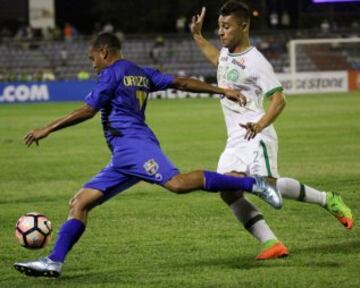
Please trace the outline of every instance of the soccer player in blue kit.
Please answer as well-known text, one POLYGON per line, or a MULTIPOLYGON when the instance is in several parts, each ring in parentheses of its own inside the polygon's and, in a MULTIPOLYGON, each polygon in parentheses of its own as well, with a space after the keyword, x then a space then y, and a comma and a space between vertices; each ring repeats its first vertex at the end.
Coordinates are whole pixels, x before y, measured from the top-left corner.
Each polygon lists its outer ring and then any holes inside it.
POLYGON ((98 76, 96 87, 85 97, 85 105, 75 110, 66 116, 57 120, 42 128, 33 130, 26 135, 24 139, 25 144, 29 146, 48 136, 52 132, 77 124, 93 117, 97 112, 101 110, 101 120, 106 141, 112 153, 112 158, 108 165, 87 183, 83 187, 70 201, 68 219, 61 227, 55 246, 49 256, 35 260, 15 263, 14 266, 17 270, 30 276, 58 277, 61 273, 65 257, 84 232, 88 213, 93 208, 142 180, 151 183, 157 184, 172 192, 181 194, 197 190, 203 190, 211 192, 226 191, 230 193, 239 190, 247 191, 260 197, 275 208, 281 208, 282 200, 278 191, 261 177, 246 177, 242 178, 219 174, 214 172, 197 170, 186 174, 180 173, 164 154, 154 134, 145 122, 145 111, 148 93, 155 91, 172 88, 195 92, 205 92, 221 94, 243 105, 243 97, 239 92, 220 88, 194 79, 182 77, 174 77, 150 68, 142 68, 131 62, 122 58, 121 53, 121 44, 117 37, 110 33, 101 33, 91 44, 89 50, 89 57, 98 76))

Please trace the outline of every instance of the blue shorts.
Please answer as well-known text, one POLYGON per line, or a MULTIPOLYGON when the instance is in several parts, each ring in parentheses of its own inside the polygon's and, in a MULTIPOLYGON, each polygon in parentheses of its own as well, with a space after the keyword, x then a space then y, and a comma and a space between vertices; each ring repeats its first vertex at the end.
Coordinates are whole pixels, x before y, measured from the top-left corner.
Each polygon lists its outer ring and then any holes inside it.
POLYGON ((97 175, 84 185, 84 188, 89 188, 98 190, 104 193, 104 201, 127 189, 142 180, 153 184, 163 185, 173 177, 179 174, 179 170, 175 167, 165 155, 157 143, 150 141, 146 141, 139 139, 125 139, 119 138, 113 145, 113 151, 112 158, 109 164, 97 174, 97 175))

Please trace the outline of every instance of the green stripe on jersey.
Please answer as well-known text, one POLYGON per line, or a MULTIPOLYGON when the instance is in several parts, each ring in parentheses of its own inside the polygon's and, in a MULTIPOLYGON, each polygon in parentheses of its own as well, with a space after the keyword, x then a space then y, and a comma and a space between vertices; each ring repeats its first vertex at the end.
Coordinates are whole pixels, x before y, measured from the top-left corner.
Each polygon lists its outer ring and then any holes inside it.
POLYGON ((281 86, 274 88, 269 91, 266 93, 265 94, 266 97, 272 96, 274 93, 278 92, 282 92, 284 90, 282 86, 281 86))
POLYGON ((272 173, 271 172, 269 159, 267 149, 265 144, 261 139, 260 143, 261 147, 262 147, 265 160, 266 167, 267 169, 268 177, 272 177, 272 173))

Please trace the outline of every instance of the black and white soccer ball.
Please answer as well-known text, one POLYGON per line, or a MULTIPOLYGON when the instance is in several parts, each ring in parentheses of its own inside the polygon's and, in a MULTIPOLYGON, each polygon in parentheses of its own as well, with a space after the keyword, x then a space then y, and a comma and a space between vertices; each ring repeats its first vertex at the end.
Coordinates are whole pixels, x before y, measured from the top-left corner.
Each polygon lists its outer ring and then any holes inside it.
POLYGON ((36 212, 32 212, 24 215, 19 218, 16 224, 16 237, 21 246, 30 249, 37 249, 44 248, 48 244, 51 239, 51 231, 52 233, 51 223, 48 218, 44 215, 36 212))

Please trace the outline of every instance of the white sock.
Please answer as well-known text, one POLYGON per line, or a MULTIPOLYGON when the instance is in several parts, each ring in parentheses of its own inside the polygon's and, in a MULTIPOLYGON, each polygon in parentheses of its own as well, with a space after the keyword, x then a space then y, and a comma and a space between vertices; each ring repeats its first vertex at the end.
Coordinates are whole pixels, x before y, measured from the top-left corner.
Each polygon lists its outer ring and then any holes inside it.
POLYGON ((266 222, 258 209, 250 202, 244 197, 241 197, 231 204, 230 207, 236 217, 252 235, 262 243, 263 243, 269 240, 277 240, 277 238, 272 231, 266 222))
POLYGON ((326 193, 317 190, 311 187, 305 185, 294 179, 290 178, 278 178, 277 181, 277 188, 280 192, 285 198, 294 199, 299 201, 303 201, 307 203, 314 203, 324 207, 326 203, 326 193))

